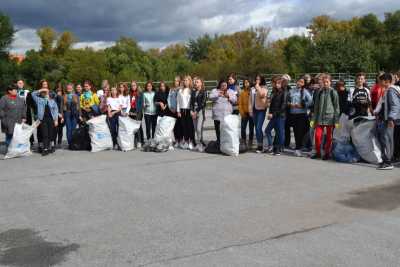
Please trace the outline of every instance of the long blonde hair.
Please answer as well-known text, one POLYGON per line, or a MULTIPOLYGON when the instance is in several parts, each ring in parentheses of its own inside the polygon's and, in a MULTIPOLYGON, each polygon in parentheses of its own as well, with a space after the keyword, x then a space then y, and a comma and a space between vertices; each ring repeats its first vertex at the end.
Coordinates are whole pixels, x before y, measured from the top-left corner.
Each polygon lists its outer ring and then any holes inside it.
POLYGON ((183 87, 185 87, 184 82, 184 80, 188 79, 190 83, 189 85, 189 89, 192 89, 193 87, 193 81, 191 76, 189 75, 185 75, 183 78, 183 87))

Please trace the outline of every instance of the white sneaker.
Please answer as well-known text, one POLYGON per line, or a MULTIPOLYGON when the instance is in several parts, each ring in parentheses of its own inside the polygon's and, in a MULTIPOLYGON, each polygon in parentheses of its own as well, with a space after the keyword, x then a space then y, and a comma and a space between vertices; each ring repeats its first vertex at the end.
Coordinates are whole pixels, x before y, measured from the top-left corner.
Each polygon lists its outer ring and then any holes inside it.
POLYGON ((170 151, 174 151, 175 149, 173 145, 170 145, 168 149, 170 151))
POLYGON ((192 151, 194 149, 193 144, 191 141, 188 145, 188 149, 192 151))
POLYGON ((202 144, 199 144, 197 150, 198 152, 203 153, 204 152, 204 148, 202 144))
POLYGON ((177 148, 175 149, 179 148, 179 144, 180 146, 179 142, 177 142, 174 144, 174 148, 177 148))
POLYGON ((182 147, 182 149, 187 150, 189 148, 189 144, 185 142, 182 147))
POLYGON ((186 143, 182 141, 179 143, 179 148, 184 149, 186 149, 185 146, 186 143))
POLYGON ((295 156, 300 157, 302 157, 302 154, 300 150, 295 150, 295 154, 294 152, 295 156))
POLYGON ((142 145, 139 141, 139 144, 138 142, 136 148, 139 149, 143 148, 142 147, 142 145))

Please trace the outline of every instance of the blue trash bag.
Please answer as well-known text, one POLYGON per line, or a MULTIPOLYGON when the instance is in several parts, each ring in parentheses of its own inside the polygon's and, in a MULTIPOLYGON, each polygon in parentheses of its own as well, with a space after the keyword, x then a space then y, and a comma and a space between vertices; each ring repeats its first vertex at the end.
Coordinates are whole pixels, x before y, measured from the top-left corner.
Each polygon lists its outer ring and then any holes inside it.
POLYGON ((334 147, 332 152, 333 156, 333 157, 337 162, 346 163, 355 163, 361 160, 361 158, 357 152, 355 148, 350 142, 346 141, 340 141, 334 143, 334 147))

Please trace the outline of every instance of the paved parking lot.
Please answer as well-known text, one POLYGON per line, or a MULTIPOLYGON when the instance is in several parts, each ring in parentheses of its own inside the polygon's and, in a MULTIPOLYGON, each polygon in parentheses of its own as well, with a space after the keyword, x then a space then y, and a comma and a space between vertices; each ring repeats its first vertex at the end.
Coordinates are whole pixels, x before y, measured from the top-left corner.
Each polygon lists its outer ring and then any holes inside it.
POLYGON ((400 261, 400 208, 400 168, 385 173, 368 166, 340 164, 286 156, 276 157, 251 153, 241 155, 237 158, 184 151, 174 151, 160 154, 135 151, 126 153, 113 151, 95 153, 58 150, 55 155, 44 158, 36 154, 31 157, 0 161, 0 266, 227 266, 398 266, 400 261))

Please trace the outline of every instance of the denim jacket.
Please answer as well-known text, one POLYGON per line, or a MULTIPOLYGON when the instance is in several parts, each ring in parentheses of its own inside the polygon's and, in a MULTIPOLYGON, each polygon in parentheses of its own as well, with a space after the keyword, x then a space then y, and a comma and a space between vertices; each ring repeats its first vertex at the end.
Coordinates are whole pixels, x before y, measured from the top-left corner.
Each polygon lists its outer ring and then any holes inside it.
POLYGON ((57 104, 55 100, 50 98, 48 99, 43 98, 38 96, 39 95, 38 91, 34 91, 32 94, 32 98, 33 98, 37 106, 37 115, 39 120, 41 121, 43 120, 46 103, 48 103, 51 113, 53 120, 57 120, 58 119, 58 115, 59 113, 57 104))

